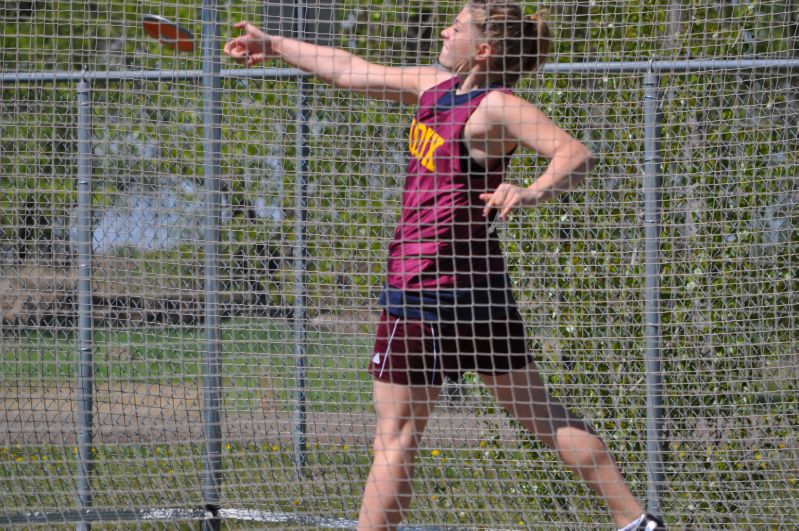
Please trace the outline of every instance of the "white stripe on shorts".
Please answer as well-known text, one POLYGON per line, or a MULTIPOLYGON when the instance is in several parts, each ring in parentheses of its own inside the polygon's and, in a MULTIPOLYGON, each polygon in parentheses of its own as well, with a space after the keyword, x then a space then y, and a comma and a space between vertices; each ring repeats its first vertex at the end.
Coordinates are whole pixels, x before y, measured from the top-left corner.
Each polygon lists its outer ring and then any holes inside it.
POLYGON ((384 354, 384 357, 379 375, 379 377, 382 377, 385 367, 385 365, 391 351, 391 345, 392 341, 397 329, 400 319, 396 319, 393 329, 388 341, 386 351, 384 354))

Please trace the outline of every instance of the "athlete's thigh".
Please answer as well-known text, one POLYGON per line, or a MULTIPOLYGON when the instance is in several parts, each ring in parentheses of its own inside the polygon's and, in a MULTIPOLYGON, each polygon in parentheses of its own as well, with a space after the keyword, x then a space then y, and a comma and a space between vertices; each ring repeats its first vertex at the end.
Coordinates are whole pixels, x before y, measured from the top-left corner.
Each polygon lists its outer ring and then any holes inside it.
POLYGON ((502 406, 529 430, 551 447, 554 442, 554 438, 559 428, 574 427, 593 434, 593 429, 578 417, 570 412, 549 394, 534 363, 530 363, 526 367, 497 375, 479 374, 485 384, 491 389, 497 400, 502 406))
POLYGON ((391 383, 375 379, 373 383, 374 404, 377 415, 376 442, 380 445, 399 438, 403 446, 417 446, 429 418, 435 407, 441 386, 416 386, 391 383))

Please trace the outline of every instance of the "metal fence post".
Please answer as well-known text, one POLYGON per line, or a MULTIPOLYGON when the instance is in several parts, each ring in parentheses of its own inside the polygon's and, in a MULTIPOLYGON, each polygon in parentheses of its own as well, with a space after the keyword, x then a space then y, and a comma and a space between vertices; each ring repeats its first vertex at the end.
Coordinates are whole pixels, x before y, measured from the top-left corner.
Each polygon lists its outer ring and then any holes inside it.
POLYGON ((81 519, 77 527, 81 531, 86 531, 91 528, 85 514, 92 508, 93 436, 93 391, 94 383, 92 303, 92 228, 91 135, 91 85, 84 79, 77 84, 78 194, 77 223, 78 255, 78 335, 79 348, 77 374, 78 403, 77 428, 77 493, 81 519))
POLYGON ((221 70, 220 53, 217 45, 218 15, 216 0, 203 0, 202 11, 203 117, 204 129, 204 171, 206 192, 205 243, 205 313, 206 355, 204 393, 204 418, 205 474, 203 500, 205 509, 211 516, 203 521, 203 529, 220 529, 219 515, 222 477, 221 430, 222 381, 220 351, 219 276, 221 190, 220 182, 221 124, 221 70))
MULTIPOLYGON (((294 276, 294 308, 293 312, 295 337, 295 374, 296 394, 293 431, 294 443, 294 464, 297 477, 303 477, 307 459, 307 443, 306 439, 307 419, 306 389, 307 383, 306 371, 307 321, 307 237, 307 177, 309 150, 307 139, 309 133, 308 120, 308 93, 311 85, 304 77, 300 79, 297 100, 297 163, 295 209, 294 276)), ((304 2, 297 2, 297 35, 300 40, 304 38, 305 10, 304 2)))
POLYGON ((645 260, 645 327, 646 392, 647 428, 647 510, 654 515, 662 516, 661 491, 664 481, 662 443, 661 438, 663 407, 662 370, 661 366, 662 348, 659 306, 660 292, 660 245, 661 191, 658 92, 659 75, 651 70, 644 75, 645 137, 644 141, 645 163, 644 186, 645 260))

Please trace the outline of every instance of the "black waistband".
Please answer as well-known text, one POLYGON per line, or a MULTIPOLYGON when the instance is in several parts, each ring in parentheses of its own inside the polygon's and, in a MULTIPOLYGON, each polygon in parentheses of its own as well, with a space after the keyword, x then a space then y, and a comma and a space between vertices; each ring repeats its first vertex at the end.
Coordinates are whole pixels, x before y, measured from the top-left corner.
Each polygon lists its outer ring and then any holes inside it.
POLYGON ((386 286, 380 296, 380 303, 389 314, 398 317, 428 321, 487 321, 505 318, 510 309, 515 307, 515 300, 512 293, 510 281, 507 275, 491 277, 492 281, 489 285, 472 287, 468 289, 446 290, 402 290, 386 286))

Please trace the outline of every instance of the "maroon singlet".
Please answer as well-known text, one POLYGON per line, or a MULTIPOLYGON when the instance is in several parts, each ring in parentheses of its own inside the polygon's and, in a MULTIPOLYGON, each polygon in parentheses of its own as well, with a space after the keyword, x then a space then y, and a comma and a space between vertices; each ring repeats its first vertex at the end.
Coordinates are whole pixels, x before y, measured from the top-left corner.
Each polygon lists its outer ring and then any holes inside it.
POLYGON ((421 97, 418 110, 412 122, 409 135, 410 160, 403 193, 401 218, 389 248, 387 272, 389 288, 399 290, 459 290, 487 286, 491 275, 505 275, 505 266, 496 232, 489 233, 489 228, 496 211, 489 217, 483 217, 484 202, 478 198, 481 193, 495 190, 503 180, 507 159, 495 171, 486 171, 470 161, 461 141, 465 124, 490 90, 480 90, 467 94, 454 96, 459 78, 454 77, 425 92, 421 97), (447 99, 449 104, 441 105, 447 99))
POLYGON ((482 215, 484 204, 479 198, 480 193, 495 190, 503 180, 507 157, 496 171, 486 171, 470 159, 462 140, 464 126, 487 93, 494 88, 455 95, 458 79, 452 78, 424 93, 410 130, 409 141, 410 158, 403 196, 401 219, 389 248, 388 284, 380 299, 384 307, 369 367, 374 379, 401 385, 441 385, 445 376, 457 381, 465 371, 499 374, 527 366, 533 359, 527 349, 524 324, 515 304, 496 232, 489 230, 496 211, 487 218, 482 215))

